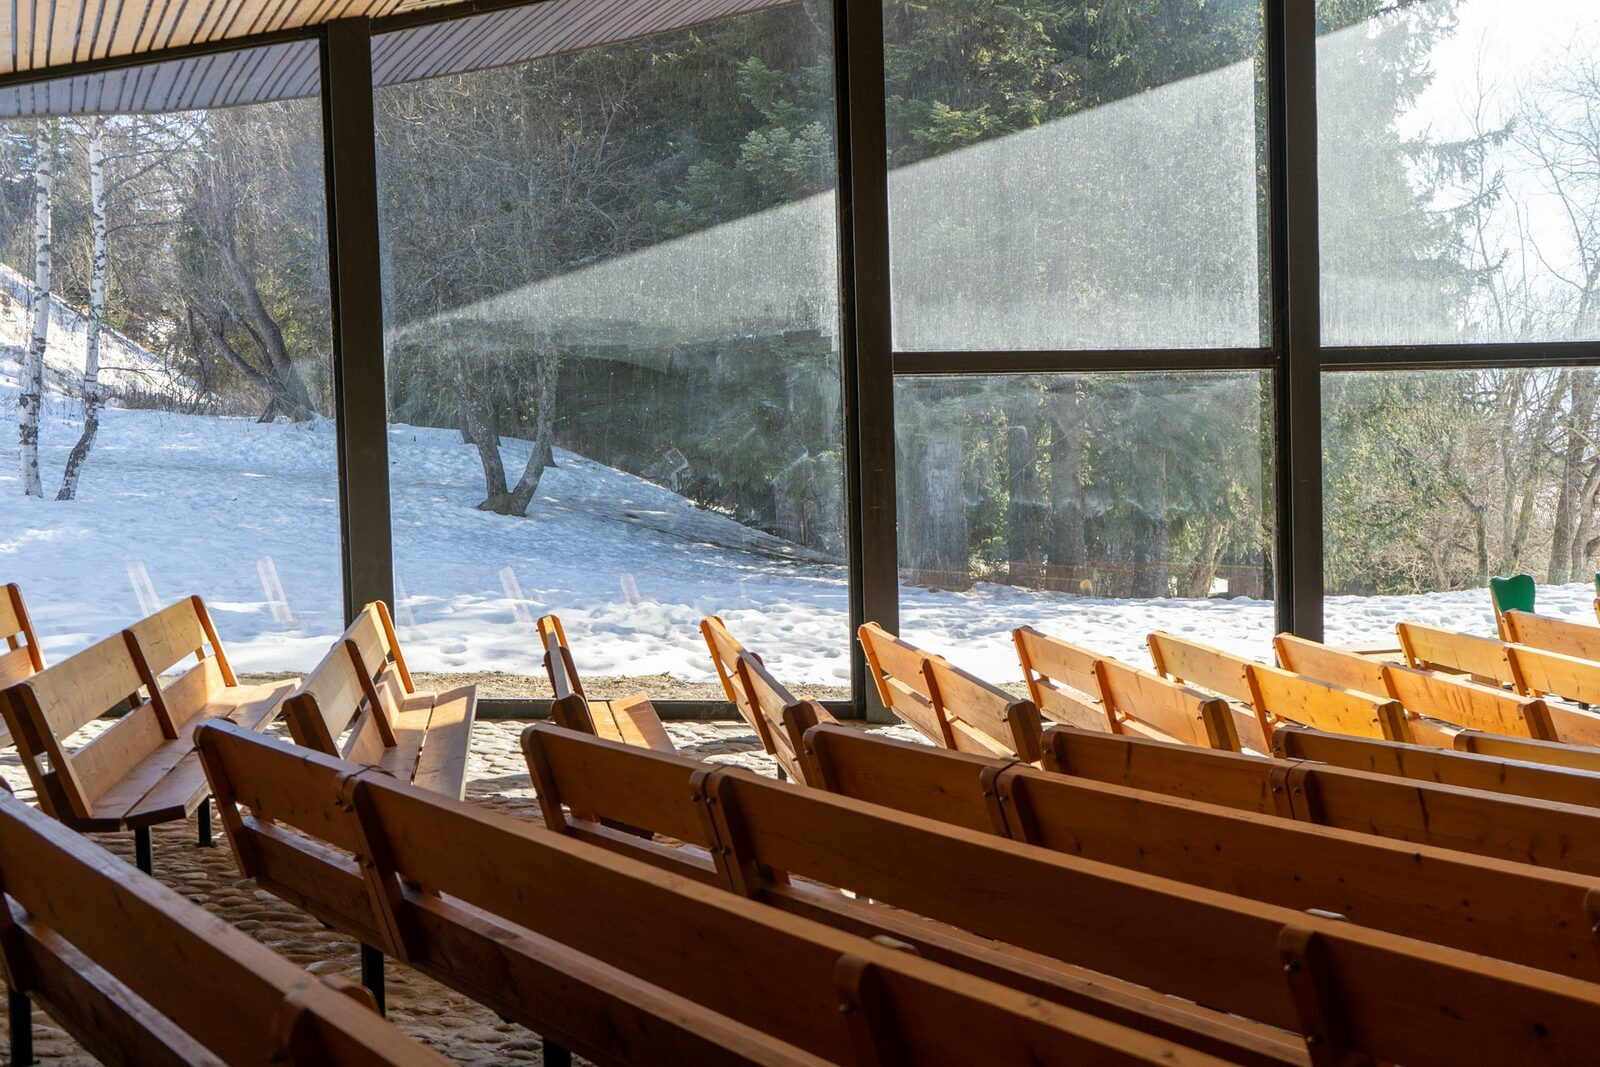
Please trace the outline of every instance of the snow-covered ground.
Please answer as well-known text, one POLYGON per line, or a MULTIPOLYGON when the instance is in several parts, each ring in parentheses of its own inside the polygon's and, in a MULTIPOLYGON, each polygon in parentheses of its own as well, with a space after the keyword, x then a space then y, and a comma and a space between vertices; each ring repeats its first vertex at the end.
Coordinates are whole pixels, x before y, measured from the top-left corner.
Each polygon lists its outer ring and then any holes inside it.
MULTIPOLYGON (((792 683, 844 684, 848 677, 847 591, 844 569, 690 503, 662 487, 562 451, 526 520, 477 512, 482 482, 474 452, 452 431, 394 426, 390 435, 398 622, 415 668, 541 674, 531 621, 546 610, 561 614, 587 674, 670 674, 693 681, 712 677, 696 627, 703 615, 717 612, 792 683)), ((0 580, 22 584, 48 656, 59 658, 155 606, 194 591, 206 597, 236 664, 243 670, 302 670, 315 663, 341 628, 335 435, 327 421, 299 425, 110 408, 75 502, 23 498, 16 489, 14 364, 0 363, 0 471, 0 580), (275 605, 275 572, 285 599, 275 605)), ((1019 677, 1008 632, 1021 622, 1136 662, 1144 662, 1143 637, 1159 627, 1260 657, 1268 655, 1273 619, 1270 603, 1247 600, 1105 600, 982 584, 963 594, 902 587, 902 633, 999 682, 1019 677)), ((1477 591, 1412 597, 1334 598, 1327 603, 1330 641, 1391 646, 1395 621, 1412 618, 1488 634, 1493 628, 1486 594, 1477 591)), ((52 489, 77 432, 77 404, 51 395, 43 415, 45 480, 52 489)), ((1590 586, 1540 589, 1540 611, 1593 619, 1590 586)), ((526 444, 506 442, 507 464, 519 468, 526 444)))

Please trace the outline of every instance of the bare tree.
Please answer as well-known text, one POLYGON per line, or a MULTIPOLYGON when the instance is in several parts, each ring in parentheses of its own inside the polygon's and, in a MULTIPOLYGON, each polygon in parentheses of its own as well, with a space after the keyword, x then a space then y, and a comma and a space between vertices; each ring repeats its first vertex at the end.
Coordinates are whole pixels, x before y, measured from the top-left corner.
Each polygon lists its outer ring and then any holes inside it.
POLYGON ((24 357, 19 398, 19 437, 23 493, 30 496, 43 497, 38 455, 39 420, 44 388, 44 360, 47 343, 52 299, 52 273, 51 216, 54 174, 55 126, 54 120, 42 119, 37 122, 35 141, 35 181, 34 204, 35 228, 34 282, 30 298, 31 318, 31 338, 24 357))
POLYGON ((78 440, 68 457, 57 500, 70 500, 75 497, 81 468, 88 457, 98 431, 100 412, 104 399, 99 380, 101 334, 104 322, 107 263, 107 216, 104 139, 104 123, 98 116, 88 119, 88 162, 92 239, 90 297, 85 343, 85 362, 80 392, 84 410, 84 424, 78 440))

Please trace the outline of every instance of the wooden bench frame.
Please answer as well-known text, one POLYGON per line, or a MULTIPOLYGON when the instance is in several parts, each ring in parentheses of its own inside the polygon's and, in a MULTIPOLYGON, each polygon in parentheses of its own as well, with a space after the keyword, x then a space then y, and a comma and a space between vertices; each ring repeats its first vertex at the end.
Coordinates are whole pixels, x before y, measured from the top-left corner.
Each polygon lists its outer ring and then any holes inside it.
POLYGON ((131 875, 122 861, 7 794, 0 795, 0 950, 9 987, 10 1048, 12 1064, 33 1063, 31 999, 101 1062, 163 1065, 275 1063, 345 1067, 442 1067, 448 1062, 377 1017, 363 989, 343 979, 317 979, 222 920, 144 875, 131 875))
POLYGON ((861 625, 858 636, 883 703, 889 709, 940 747, 989 755, 1014 755, 1030 762, 1039 759, 1040 712, 1031 700, 1018 698, 893 635, 874 622, 861 625))
POLYGON ((79 831, 134 831, 136 865, 147 873, 153 867, 150 826, 197 816, 199 844, 211 845, 209 789, 193 748, 193 732, 203 721, 230 720, 252 730, 262 730, 274 719, 293 682, 238 687, 202 601, 191 596, 0 692, 0 705, 43 811, 79 831), (92 720, 126 706, 128 710, 94 739, 70 752, 64 743, 92 720), (197 664, 163 687, 159 674, 193 654, 197 664))
MULTIPOLYGON (((1577 1058, 1591 1053, 1573 1027, 1600 1030, 1600 988, 1583 981, 1098 863, 873 805, 765 780, 745 770, 676 760, 677 788, 654 799, 655 810, 676 809, 669 822, 708 818, 713 853, 732 890, 791 912, 838 923, 889 924, 923 952, 934 927, 916 928, 902 913, 936 919, 1050 959, 1067 961, 1293 1033, 1308 1035, 1306 1050, 1317 1065, 1371 1058, 1404 1063, 1456 1062, 1475 1054, 1497 1063, 1523 1057, 1577 1058), (1559 1011, 1565 1049, 1529 1047, 1531 1034, 1553 1032, 1539 1015, 1559 1011), (892 909, 842 898, 810 882, 846 889, 892 909)), ((668 761, 611 744, 611 772, 600 772, 599 741, 559 735, 535 724, 523 734, 531 770, 547 787, 582 791, 574 806, 600 810, 639 780, 628 767, 668 761), (573 769, 558 779, 557 762, 573 769)), ((1032 772, 1003 761, 992 764, 1026 778, 1032 772)), ((545 816, 561 827, 564 816, 554 801, 545 816)), ((641 799, 621 800, 634 818, 641 799)), ((948 935, 942 945, 951 952, 961 940, 948 935)), ((619 837, 618 850, 634 847, 619 837)))
POLYGON ((642 693, 609 700, 592 700, 586 695, 561 622, 557 616, 550 614, 538 618, 537 625, 544 646, 543 661, 554 695, 551 707, 551 720, 568 728, 593 735, 668 752, 674 751, 674 747, 652 703, 642 693))
MULTIPOLYGON (((0 690, 46 669, 45 661, 19 586, 9 583, 0 588, 0 636, 4 637, 6 651, 0 655, 0 690)), ((13 744, 9 730, 0 722, 0 748, 13 744)))
POLYGON ((1056 728, 1046 731, 1044 767, 1047 771, 1269 815, 1594 877, 1600 876, 1600 810, 1298 760, 1269 759, 1056 728))
MULTIPOLYGON (((1594 878, 1264 815, 1042 771, 1014 761, 995 763, 843 728, 809 732, 806 751, 823 779, 844 785, 841 795, 936 819, 956 813, 956 824, 978 829, 985 818, 996 835, 1101 862, 1293 909, 1342 916, 1355 924, 1592 981, 1600 981, 1600 940, 1592 929, 1589 895, 1597 889, 1594 878)), ((1285 727, 1278 736, 1304 735, 1308 731, 1285 727)))
POLYGON ((1169 680, 1218 695, 1227 700, 1241 742, 1262 753, 1269 751, 1272 726, 1268 718, 1254 707, 1255 696, 1247 674, 1248 667, 1253 661, 1198 642, 1162 631, 1147 634, 1147 645, 1156 674, 1169 680))
MULTIPOLYGON (((971 1061, 991 1056, 1005 1062, 1213 1063, 1214 1059, 965 974, 891 947, 772 909, 509 817, 420 790, 366 768, 217 726, 201 730, 199 743, 242 869, 268 891, 300 903, 342 930, 375 939, 389 954, 571 1050, 601 1062, 773 1063, 971 1061)), ((611 745, 645 759, 670 758, 552 726, 546 727, 572 740, 611 745)))
POLYGON ((803 738, 807 730, 819 723, 836 723, 835 717, 816 701, 797 699, 775 678, 756 655, 744 649, 736 661, 737 681, 758 717, 767 724, 773 747, 772 754, 778 765, 780 778, 792 779, 802 784, 810 784, 803 758, 803 738))
POLYGON ((439 693, 420 692, 415 689, 386 606, 380 601, 368 604, 283 705, 293 741, 310 749, 372 765, 424 788, 459 798, 463 795, 472 727, 476 716, 476 689, 469 685, 439 693))

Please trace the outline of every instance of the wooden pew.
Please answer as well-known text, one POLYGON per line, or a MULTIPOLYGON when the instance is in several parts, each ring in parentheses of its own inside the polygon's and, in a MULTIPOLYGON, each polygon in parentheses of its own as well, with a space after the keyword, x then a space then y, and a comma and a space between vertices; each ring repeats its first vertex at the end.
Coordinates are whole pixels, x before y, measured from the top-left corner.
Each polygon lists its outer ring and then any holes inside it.
POLYGON ((79 831, 135 831, 137 866, 149 872, 152 862, 149 827, 200 813, 200 843, 210 842, 206 779, 194 753, 193 732, 201 722, 238 715, 246 729, 262 729, 276 709, 261 701, 240 704, 206 701, 204 688, 180 683, 163 691, 132 631, 122 631, 0 692, 0 705, 43 811, 79 831), (69 749, 68 742, 85 724, 132 703, 117 721, 87 743, 69 749))
POLYGON ((1030 696, 1043 718, 1084 729, 1106 732, 1111 731, 1111 720, 1101 700, 1100 684, 1095 665, 1101 656, 1095 652, 1047 635, 1031 627, 1024 626, 1013 630, 1013 638, 1030 696))
POLYGON ((1499 623, 1503 639, 1510 643, 1559 653, 1579 659, 1600 663, 1600 626, 1520 611, 1507 611, 1500 616, 1499 623))
POLYGON ((1265 718, 1270 732, 1286 721, 1332 732, 1379 737, 1408 742, 1415 740, 1402 705, 1397 701, 1352 690, 1263 664, 1251 663, 1246 670, 1253 697, 1252 706, 1265 718))
MULTIPOLYGON (((842 794, 872 804, 888 798, 898 810, 938 820, 960 802, 964 826, 987 812, 1001 835, 1093 860, 1286 907, 1338 915, 1354 923, 1589 980, 1600 980, 1600 960, 1588 910, 1588 895, 1600 885, 1590 877, 1387 840, 1359 832, 1317 826, 1041 771, 1016 763, 986 765, 925 746, 908 744, 854 730, 826 729, 807 734, 814 762, 831 781, 867 782, 866 795, 842 794), (884 790, 881 767, 896 777, 896 789, 884 790)), ((1308 731, 1285 727, 1278 736, 1300 736, 1308 731)))
POLYGON ((1027 761, 1037 761, 1040 713, 1030 700, 1017 698, 892 635, 873 622, 860 627, 860 640, 884 705, 941 747, 987 755, 1015 755, 1027 761))
POLYGON ((1465 731, 1457 735, 1458 751, 1441 750, 1370 739, 1328 734, 1301 728, 1284 727, 1274 735, 1274 755, 1281 759, 1306 760, 1362 771, 1581 806, 1600 808, 1600 751, 1559 744, 1504 737, 1465 731), (1568 755, 1587 757, 1587 767, 1574 760, 1574 765, 1560 766, 1554 761, 1568 755))
POLYGON ((1497 687, 1482 685, 1464 677, 1392 663, 1330 647, 1285 633, 1274 639, 1279 664, 1286 670, 1351 689, 1400 701, 1416 743, 1450 748, 1462 730, 1479 730, 1554 740, 1555 731, 1546 703, 1538 698, 1521 696, 1497 687))
POLYGON ((380 601, 367 605, 319 664, 285 702, 285 713, 294 741, 313 750, 373 765, 400 779, 459 799, 463 795, 471 731, 476 713, 475 687, 465 686, 439 693, 416 691, 397 642, 387 608, 380 601))
POLYGON ((1054 727, 1046 733, 1044 768, 1053 772, 1255 812, 1596 877, 1600 875, 1600 810, 1350 769, 1306 761, 1268 759, 1054 727))
MULTIPOLYGON (((219 726, 201 731, 199 743, 242 869, 274 894, 315 901, 327 922, 358 936, 376 936, 389 954, 570 1050, 598 1062, 790 1063, 969 1062, 1210 1064, 1210 1057, 919 958, 905 951, 776 910, 516 819, 425 792, 368 769, 219 726)), ((1570 1037, 1556 1013, 1566 1006, 1563 990, 1550 991, 1547 1016, 1562 1047, 1570 1037)), ((656 752, 612 744, 644 760, 669 759, 656 752)), ((581 742, 582 733, 554 731, 581 742)))
POLYGON ((162 1065, 279 1064, 431 1067, 449 1062, 379 1019, 363 989, 341 979, 316 979, 207 911, 147 877, 129 874, 125 863, 6 794, 0 796, 0 952, 11 987, 11 1063, 33 1062, 29 1001, 36 1003, 93 1056, 105 1063, 162 1065))
POLYGON ((819 722, 836 723, 835 717, 816 701, 797 699, 771 675, 760 659, 748 651, 741 651, 736 664, 737 678, 741 688, 748 696, 750 705, 767 725, 774 745, 773 754, 779 766, 779 775, 803 784, 811 784, 809 772, 802 758, 804 733, 819 722))
POLYGON ((560 725, 597 736, 668 752, 674 751, 674 747, 652 704, 642 693, 612 700, 591 700, 586 696, 559 618, 552 614, 540 618, 536 623, 545 648, 543 660, 554 696, 550 717, 560 725))
POLYGON ((283 702, 298 685, 297 679, 253 685, 239 685, 205 604, 199 596, 189 596, 129 627, 148 673, 160 683, 162 695, 168 707, 191 709, 203 720, 220 717, 253 728, 262 729, 275 717, 283 702), (184 669, 183 663, 192 656, 193 664, 184 669), (175 674, 170 682, 161 679, 175 674))
MULTIPOLYGON (((4 637, 6 651, 0 655, 0 690, 45 669, 45 662, 19 587, 14 582, 0 587, 0 636, 4 637)), ((13 744, 8 728, 0 723, 0 748, 13 744)))
POLYGON ((729 700, 760 740, 764 749, 778 764, 780 777, 806 782, 806 772, 799 758, 804 731, 817 722, 834 722, 834 716, 816 701, 796 699, 765 667, 760 657, 749 651, 732 635, 720 617, 708 616, 699 624, 715 669, 729 700))
MULTIPOLYGON (((838 925, 853 923, 968 965, 967 940, 906 919, 909 912, 1052 960, 1064 961, 1308 1038, 1313 1062, 1385 1061, 1410 1063, 1525 1062, 1542 1058, 1546 1011, 1573 1042, 1557 1056, 1586 1056, 1578 1030, 1600 1032, 1600 985, 1180 883, 761 778, 739 768, 709 768, 682 760, 676 791, 654 798, 656 806, 695 810, 695 787, 734 891, 790 912, 838 925), (855 901, 818 887, 814 881, 852 891, 855 901)), ((567 762, 589 778, 586 804, 603 788, 613 796, 630 790, 626 763, 639 762, 639 754, 613 745, 611 754, 624 765, 597 776, 596 742, 556 735, 535 725, 524 736, 535 749, 551 743, 530 766, 548 768, 567 762)), ((1588 883, 1574 878, 1570 901, 1581 902, 1588 883)), ((1009 771, 1023 780, 1035 773, 1012 762, 1009 771)), ((1586 957, 1593 946, 1568 935, 1586 957)))
POLYGON ((1246 672, 1251 660, 1165 632, 1157 631, 1147 635, 1147 644, 1156 673, 1164 678, 1217 694, 1229 701, 1236 731, 1243 744, 1262 754, 1269 751, 1271 729, 1266 717, 1253 707, 1254 696, 1246 672))

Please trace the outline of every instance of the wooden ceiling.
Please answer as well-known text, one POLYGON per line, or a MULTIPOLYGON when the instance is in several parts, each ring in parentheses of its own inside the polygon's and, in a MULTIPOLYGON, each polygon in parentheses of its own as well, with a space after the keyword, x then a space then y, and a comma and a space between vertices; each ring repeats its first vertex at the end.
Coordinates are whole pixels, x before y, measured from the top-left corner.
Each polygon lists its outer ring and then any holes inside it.
MULTIPOLYGON (((0 26, 9 26, 10 38, 0 44, 0 75, 51 70, 89 61, 138 55, 186 45, 236 39, 348 17, 385 15, 446 5, 430 0, 13 0, 9 21, 0 13, 0 26)), ((514 63, 670 31, 795 0, 543 0, 455 20, 432 22, 373 37, 374 83, 384 85, 514 63)), ((0 87, 0 118, 71 114, 146 113, 233 105, 308 96, 319 91, 320 61, 315 41, 301 40, 0 87)))

